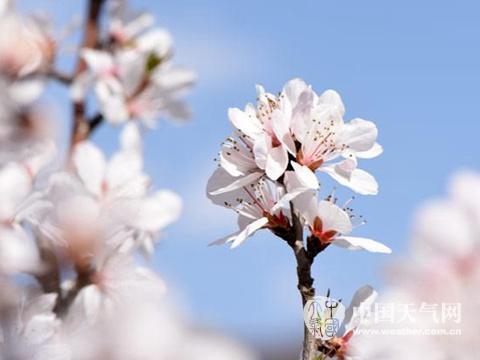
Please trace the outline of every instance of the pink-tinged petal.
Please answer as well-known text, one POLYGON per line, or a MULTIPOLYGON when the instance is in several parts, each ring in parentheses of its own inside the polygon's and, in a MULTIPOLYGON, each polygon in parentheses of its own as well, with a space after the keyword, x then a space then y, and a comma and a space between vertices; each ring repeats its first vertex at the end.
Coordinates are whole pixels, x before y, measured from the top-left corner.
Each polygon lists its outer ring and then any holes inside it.
POLYGON ((349 146, 349 148, 355 151, 361 152, 370 150, 374 145, 376 141, 378 135, 378 131, 376 126, 373 122, 364 120, 362 119, 356 118, 345 124, 342 129, 340 135, 340 142, 349 146))
POLYGON ((335 239, 332 243, 340 247, 346 248, 350 250, 365 250, 370 252, 390 254, 392 252, 390 248, 383 244, 370 239, 358 237, 341 236, 335 239))
POLYGON ((310 170, 307 166, 301 165, 293 161, 291 161, 292 166, 297 177, 299 181, 303 186, 304 187, 309 189, 318 190, 320 186, 318 180, 313 171, 310 170))
MULTIPOLYGON (((250 184, 254 182, 265 174, 262 172, 256 172, 240 177, 236 178, 232 177, 232 181, 230 184, 221 187, 213 191, 208 193, 213 196, 218 195, 239 189, 250 184)), ((215 185, 212 183, 213 187, 215 185)))
POLYGON ((231 247, 232 249, 237 247, 243 243, 248 237, 252 236, 255 232, 263 227, 268 224, 268 220, 265 216, 261 218, 254 221, 248 225, 236 236, 232 242, 231 247))
POLYGON ((378 184, 373 176, 367 172, 363 170, 359 169, 354 169, 351 173, 347 173, 341 169, 343 168, 333 165, 319 168, 319 170, 328 174, 338 182, 343 185, 362 195, 374 195, 378 194, 378 184))
POLYGON ((105 157, 99 148, 98 148, 90 142, 86 141, 76 145, 72 157, 76 172, 87 189, 92 193, 96 195, 100 195, 102 191, 102 184, 104 180, 106 165, 105 157))
POLYGON ((370 149, 366 151, 356 152, 356 155, 358 158, 369 159, 377 157, 383 153, 383 148, 380 144, 376 143, 374 143, 374 144, 370 149))
POLYGON ((346 234, 352 231, 352 225, 348 213, 332 202, 330 201, 323 200, 318 203, 317 210, 317 216, 321 219, 323 226, 323 232, 334 231, 338 233, 346 234))
POLYGON ((250 113, 245 112, 237 108, 230 108, 228 111, 228 116, 233 125, 239 130, 248 136, 252 138, 256 138, 257 136, 261 135, 262 131, 262 126, 260 122, 257 117, 250 113))
POLYGON ((288 154, 286 149, 282 146, 278 146, 270 149, 267 155, 266 165, 265 169, 267 176, 273 180, 277 180, 285 171, 288 165, 288 154))
POLYGON ((285 114, 285 112, 278 109, 272 113, 272 128, 275 135, 278 139, 286 148, 293 156, 296 152, 296 150, 292 135, 290 132, 290 125, 291 111, 290 109, 289 114, 285 114))
POLYGON ((349 306, 346 311, 344 322, 345 333, 347 333, 351 330, 358 327, 363 319, 367 316, 377 297, 378 293, 369 285, 365 285, 356 291, 351 301, 349 306))

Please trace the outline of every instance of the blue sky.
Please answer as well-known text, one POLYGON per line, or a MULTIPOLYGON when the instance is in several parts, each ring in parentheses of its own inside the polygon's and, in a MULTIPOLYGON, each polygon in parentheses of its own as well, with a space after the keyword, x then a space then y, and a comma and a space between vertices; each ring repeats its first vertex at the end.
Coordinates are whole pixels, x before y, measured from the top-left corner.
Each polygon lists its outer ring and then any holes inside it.
MULTIPOLYGON (((457 169, 466 168, 478 169, 478 135, 480 131, 479 97, 480 93, 480 3, 476 1, 320 1, 193 1, 157 2, 137 0, 130 3, 141 9, 148 9, 155 13, 159 24, 168 28, 174 34, 177 63, 196 69, 199 77, 198 83, 188 98, 194 112, 193 122, 181 127, 162 121, 156 131, 146 137, 146 171, 152 175, 156 186, 173 189, 183 196, 185 209, 182 218, 168 230, 159 245, 153 265, 167 280, 184 310, 198 320, 253 342, 278 341, 300 335, 302 325, 300 305, 296 289, 294 261, 290 249, 280 240, 265 232, 260 233, 236 250, 206 247, 208 243, 235 229, 235 217, 225 209, 213 207, 205 198, 204 190, 208 177, 215 167, 214 158, 221 142, 232 130, 225 113, 230 106, 243 107, 245 103, 255 99, 255 84, 260 83, 273 92, 280 90, 284 82, 294 77, 302 77, 319 92, 332 87, 340 92, 346 105, 348 118, 360 117, 377 122, 385 152, 379 159, 363 161, 362 167, 375 174, 382 188, 377 197, 356 197, 353 208, 368 220, 368 224, 358 229, 357 235, 368 236, 388 244, 395 251, 391 257, 331 248, 321 255, 314 266, 317 289, 322 293, 331 288, 334 295, 348 300, 358 286, 368 283, 382 289, 382 268, 390 260, 401 257, 408 245, 409 228, 414 210, 424 199, 441 195, 450 174, 457 169)), ((54 19, 62 23, 82 7, 83 1, 19 1, 29 9, 45 4, 54 14, 54 19)), ((93 137, 109 152, 115 147, 117 131, 104 127, 93 137)), ((58 111, 66 129, 69 121, 67 107, 61 104, 58 111)), ((330 193, 332 183, 327 181, 322 194, 330 193)), ((346 199, 353 194, 340 190, 339 197, 346 199)), ((53 88, 51 97, 56 96, 59 88, 53 88)))

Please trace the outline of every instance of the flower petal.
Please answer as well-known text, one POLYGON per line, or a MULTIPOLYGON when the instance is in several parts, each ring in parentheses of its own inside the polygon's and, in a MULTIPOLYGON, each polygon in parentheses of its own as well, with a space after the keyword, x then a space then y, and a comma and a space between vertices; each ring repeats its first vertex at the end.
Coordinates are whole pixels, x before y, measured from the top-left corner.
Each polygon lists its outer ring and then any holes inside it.
POLYGON ((374 143, 374 144, 370 149, 366 151, 356 152, 356 154, 355 154, 358 158, 369 159, 374 158, 382 154, 383 152, 383 148, 380 144, 376 143, 374 143))
POLYGON ((220 165, 229 173, 234 177, 245 175, 249 173, 257 168, 254 157, 250 149, 243 145, 237 142, 233 143, 229 141, 232 139, 227 139, 222 148, 220 154, 220 165))
POLYGON ((99 148, 94 145, 90 142, 86 141, 78 144, 75 147, 72 159, 77 173, 85 186, 90 192, 96 195, 100 195, 104 178, 106 166, 106 163, 104 155, 99 148))
POLYGON ((297 162, 291 161, 291 164, 294 170, 296 176, 300 183, 305 187, 309 189, 317 190, 320 186, 318 180, 313 171, 312 171, 306 166, 298 164, 297 162))
POLYGON ((261 177, 263 176, 263 172, 257 172, 249 174, 248 175, 236 178, 232 178, 233 182, 216 190, 209 192, 209 194, 213 196, 236 190, 248 185, 257 180, 261 177))
POLYGON ((317 210, 317 215, 321 220, 323 224, 323 231, 335 231, 339 233, 346 234, 352 231, 352 225, 348 213, 332 202, 330 201, 323 200, 318 203, 317 210))
POLYGON ((244 242, 248 237, 252 236, 255 232, 263 227, 268 223, 268 219, 266 217, 262 217, 262 218, 256 220, 251 223, 244 228, 234 239, 231 245, 231 249, 235 248, 244 242))
POLYGON ((277 180, 285 171, 288 165, 288 154, 286 149, 282 146, 279 146, 272 148, 268 151, 266 165, 265 169, 267 176, 273 180, 277 180))
POLYGON ((343 237, 336 238, 332 243, 340 247, 346 248, 350 250, 365 250, 370 252, 390 254, 392 252, 390 248, 383 244, 367 238, 355 237, 341 236, 343 237))
POLYGON ((344 125, 340 134, 340 142, 349 146, 349 148, 355 151, 367 151, 371 149, 374 145, 378 135, 378 131, 376 126, 373 122, 365 120, 358 118, 356 118, 345 124, 344 125))
POLYGON ((292 155, 296 153, 295 145, 292 136, 290 132, 290 128, 291 108, 288 112, 290 113, 286 114, 283 110, 277 109, 272 113, 272 129, 278 139, 286 148, 292 155))
POLYGON ((166 57, 171 50, 173 43, 172 37, 169 32, 164 29, 157 28, 159 29, 154 29, 147 32, 138 37, 136 44, 139 50, 148 53, 153 53, 160 58, 166 57))
POLYGON ((228 111, 228 116, 233 125, 239 130, 248 136, 252 138, 256 138, 258 136, 262 133, 262 127, 260 122, 257 117, 250 113, 245 112, 237 108, 230 108, 228 111))
POLYGON ((365 195, 374 195, 378 194, 378 184, 373 176, 367 172, 363 170, 359 169, 354 169, 351 173, 347 173, 337 166, 339 164, 333 164, 335 165, 325 166, 317 169, 328 174, 338 182, 343 185, 348 187, 354 191, 360 194, 365 195))

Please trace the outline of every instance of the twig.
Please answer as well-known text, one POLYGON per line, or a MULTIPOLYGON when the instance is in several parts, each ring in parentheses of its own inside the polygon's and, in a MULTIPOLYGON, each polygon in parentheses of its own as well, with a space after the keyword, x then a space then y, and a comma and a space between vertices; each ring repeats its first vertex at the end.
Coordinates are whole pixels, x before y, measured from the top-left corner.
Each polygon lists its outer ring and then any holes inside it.
MULTIPOLYGON (((106 0, 89 0, 87 12, 87 19, 85 25, 85 29, 83 41, 81 48, 93 48, 97 47, 99 40, 98 31, 99 33, 99 21, 102 8, 106 0)), ((87 120, 85 116, 85 102, 83 101, 74 102, 72 107, 73 119, 70 147, 70 153, 76 144, 88 138, 92 130, 92 123, 87 120)), ((86 69, 86 62, 79 56, 77 60, 77 64, 74 73, 74 77, 77 76, 86 69)), ((99 122, 93 122, 94 127, 98 126, 99 122)))
POLYGON ((40 255, 40 258, 47 267, 42 273, 36 276, 36 278, 42 287, 45 293, 57 293, 59 298, 61 297, 60 281, 59 266, 57 257, 55 253, 50 249, 46 246, 42 245, 39 240, 38 243, 40 255))
MULTIPOLYGON (((313 263, 313 258, 309 255, 304 246, 303 235, 303 225, 295 211, 293 204, 291 202, 290 204, 292 220, 292 224, 290 236, 287 242, 293 250, 296 259, 297 267, 298 289, 301 295, 303 308, 309 300, 314 298, 315 294, 315 290, 313 286, 314 280, 311 275, 311 267, 313 263)), ((311 334, 306 325, 304 325, 304 337, 302 357, 303 360, 314 360, 316 356, 316 338, 311 334)))
POLYGON ((47 76, 61 83, 66 85, 70 85, 73 81, 73 77, 56 69, 52 68, 46 72, 46 76, 47 76))
MULTIPOLYGON (((41 248, 41 257, 49 267, 45 273, 37 277, 45 292, 55 292, 59 294, 55 308, 55 312, 60 315, 66 311, 80 290, 91 282, 92 270, 88 264, 78 265, 74 268, 77 274, 77 278, 74 287, 63 296, 60 286, 60 271, 57 257, 55 253, 47 249, 41 248)), ((86 119, 85 110, 86 105, 84 101, 73 102, 72 108, 73 112, 73 119, 70 148, 70 155, 76 143, 88 138, 93 131, 101 124, 103 117, 100 113, 90 119, 86 119)), ((92 48, 96 47, 98 42, 99 22, 101 11, 105 0, 88 0, 87 17, 85 24, 84 36, 81 48, 92 48)), ((51 69, 46 75, 56 79, 63 83, 68 84, 72 82, 74 78, 86 69, 86 65, 83 59, 79 55, 73 77, 71 77, 51 69)))

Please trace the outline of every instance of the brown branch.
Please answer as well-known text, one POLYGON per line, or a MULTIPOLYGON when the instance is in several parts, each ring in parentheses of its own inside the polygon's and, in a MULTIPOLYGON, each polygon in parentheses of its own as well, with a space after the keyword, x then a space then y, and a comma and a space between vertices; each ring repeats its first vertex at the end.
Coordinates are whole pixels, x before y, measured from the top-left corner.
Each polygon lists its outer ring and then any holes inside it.
POLYGON ((92 268, 88 264, 80 265, 78 264, 74 267, 77 274, 75 285, 68 291, 64 297, 60 298, 55 307, 54 311, 59 315, 63 315, 70 306, 75 299, 78 294, 83 288, 91 283, 91 279, 94 272, 92 268))
MULTIPOLYGON (((85 25, 84 37, 81 48, 96 48, 99 43, 99 23, 101 11, 106 0, 88 0, 87 17, 85 25)), ((100 122, 95 122, 92 128, 92 122, 87 121, 85 114, 86 110, 86 102, 82 100, 74 103, 72 107, 73 119, 70 147, 70 153, 76 144, 88 138, 94 127, 96 127, 100 122)), ((87 69, 86 68, 86 64, 79 54, 77 61, 77 64, 74 73, 74 78, 87 69)))
POLYGON ((66 85, 70 85, 73 81, 73 77, 56 69, 52 68, 47 71, 45 75, 50 78, 59 82, 66 85))
MULTIPOLYGON (((45 292, 49 292, 56 291, 59 295, 55 308, 56 314, 63 314, 68 308, 80 290, 91 282, 91 278, 92 272, 88 264, 78 265, 74 267, 77 274, 75 285, 63 297, 60 288, 60 276, 58 260, 53 252, 44 251, 41 256, 49 266, 45 274, 37 277, 45 292)), ((103 120, 102 114, 97 114, 89 120, 86 116, 86 106, 85 101, 79 101, 72 104, 72 108, 73 120, 70 147, 70 154, 76 144, 88 138, 95 129, 100 125, 103 120)), ((105 0, 88 0, 87 13, 85 24, 83 41, 80 48, 97 48, 99 41, 99 22, 101 13, 105 0)), ((86 70, 86 64, 79 54, 74 72, 72 77, 60 73, 52 69, 48 71, 47 75, 65 84, 70 84, 76 76, 86 70)))
MULTIPOLYGON (((303 238, 303 225, 300 219, 296 213, 293 204, 290 204, 292 220, 292 224, 290 236, 287 240, 287 242, 293 250, 296 259, 297 267, 298 289, 301 295, 303 308, 308 301, 314 298, 315 294, 315 290, 313 286, 314 280, 311 275, 311 267, 313 263, 313 258, 308 253, 305 248, 303 238)), ((316 339, 310 332, 304 323, 304 337, 302 357, 303 360, 314 360, 316 357, 316 339)))
POLYGON ((60 281, 59 267, 58 260, 56 255, 49 247, 42 244, 38 240, 39 252, 40 258, 46 267, 42 273, 36 276, 36 278, 42 287, 43 291, 46 293, 57 293, 60 298, 61 294, 60 281))

